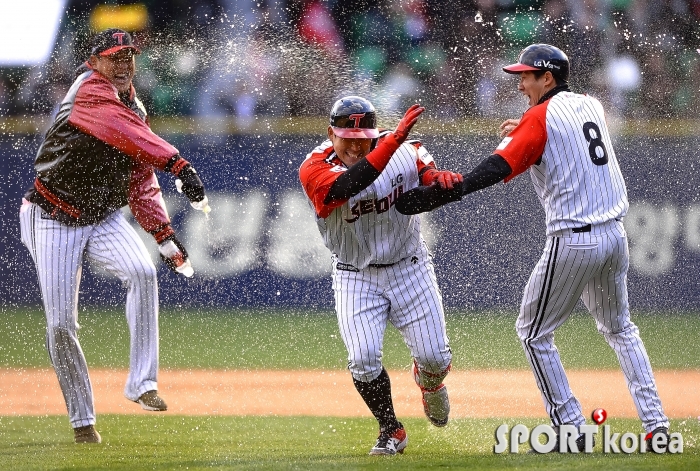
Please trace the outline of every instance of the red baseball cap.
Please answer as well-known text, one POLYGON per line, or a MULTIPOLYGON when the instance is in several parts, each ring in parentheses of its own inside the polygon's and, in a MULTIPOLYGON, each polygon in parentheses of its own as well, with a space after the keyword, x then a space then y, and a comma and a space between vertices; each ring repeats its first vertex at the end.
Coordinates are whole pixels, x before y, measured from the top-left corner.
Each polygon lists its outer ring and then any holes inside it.
POLYGON ((112 28, 103 31, 95 35, 92 41, 91 54, 94 55, 107 56, 115 53, 123 49, 131 49, 136 54, 140 54, 141 51, 134 45, 132 37, 129 33, 120 29, 112 28))
POLYGON ((542 70, 539 68, 520 63, 515 63, 502 68, 507 73, 515 74, 526 71, 533 71, 542 70))

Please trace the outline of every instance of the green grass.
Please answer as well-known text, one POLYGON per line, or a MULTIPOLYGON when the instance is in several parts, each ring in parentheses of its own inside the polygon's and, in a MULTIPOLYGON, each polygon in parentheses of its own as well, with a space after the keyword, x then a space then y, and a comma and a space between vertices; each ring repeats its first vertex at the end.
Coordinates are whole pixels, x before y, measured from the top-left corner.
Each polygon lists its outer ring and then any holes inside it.
MULTIPOLYGON (((696 421, 673 421, 673 430, 684 434, 684 454, 669 455, 637 454, 603 454, 600 435, 593 454, 563 455, 558 454, 538 455, 525 454, 529 446, 521 446, 519 454, 493 454, 494 430, 504 421, 496 419, 456 419, 443 429, 435 429, 423 419, 404 420, 410 439, 405 454, 393 457, 371 457, 367 455, 377 433, 374 421, 369 419, 289 417, 202 417, 154 416, 103 415, 98 418, 98 428, 104 439, 100 445, 77 445, 72 442, 72 433, 65 417, 0 417, 0 469, 42 470, 76 469, 81 470, 120 469, 130 470, 209 469, 321 470, 446 469, 613 469, 681 470, 700 468, 700 424, 696 421)), ((638 420, 610 420, 614 432, 638 432, 638 420)), ((523 423, 531 427, 537 424, 531 419, 510 419, 507 424, 523 423)))
MULTIPOLYGON (((286 369, 343 369, 346 364, 346 352, 339 334, 334 314, 330 312, 259 312, 250 310, 186 311, 162 308, 160 319, 160 339, 161 367, 166 368, 286 369)), ((448 331, 454 356, 454 367, 460 369, 491 368, 527 369, 527 364, 514 329, 516 313, 462 313, 450 311, 447 316, 448 331)), ((700 369, 700 317, 697 313, 677 314, 634 313, 633 319, 639 327, 653 366, 657 368, 682 369, 700 369)), ((0 313, 0 367, 50 367, 44 347, 45 325, 43 313, 37 309, 3 307, 0 313)), ((91 367, 128 367, 128 333, 123 313, 113 308, 91 308, 81 309, 79 338, 91 367)), ((616 357, 597 331, 590 315, 579 311, 556 333, 556 341, 566 368, 593 369, 619 368, 616 357)), ((408 351, 397 331, 390 326, 386 333, 384 353, 385 365, 390 369, 407 367, 411 362, 408 351)))
MULTIPOLYGON (((188 469, 342 470, 417 469, 631 469, 663 470, 700 469, 700 423, 697 419, 672 420, 672 431, 682 432, 686 446, 683 455, 602 454, 599 442, 593 455, 493 455, 494 433, 502 419, 455 419, 444 429, 435 429, 424 419, 405 419, 410 445, 403 457, 381 458, 366 456, 376 436, 376 421, 366 418, 248 417, 207 416, 186 417, 151 414, 147 415, 99 415, 98 428, 105 441, 100 445, 74 445, 66 416, 0 417, 0 470, 98 469, 153 470, 188 469)), ((291 369, 344 369, 345 353, 332 312, 322 312, 178 311, 165 307, 161 312, 161 364, 163 368, 291 369)), ((447 313, 455 368, 526 368, 525 359, 514 331, 515 313, 447 313)), ((700 317, 696 314, 641 314, 634 315, 655 368, 700 368, 700 317)), ((0 367, 50 367, 44 347, 45 327, 43 313, 36 309, 1 308, 0 315, 0 367)), ((123 314, 115 309, 88 308, 80 311, 80 339, 91 367, 126 367, 128 363, 128 334, 123 314)), ((614 354, 596 331, 591 317, 578 312, 557 334, 557 342, 567 368, 618 368, 614 354)), ((385 342, 385 362, 388 368, 403 368, 410 364, 408 352, 396 330, 389 328, 385 342)), ((640 433, 638 419, 611 419, 614 431, 640 433)), ((537 419, 509 419, 505 423, 535 425, 537 419)))

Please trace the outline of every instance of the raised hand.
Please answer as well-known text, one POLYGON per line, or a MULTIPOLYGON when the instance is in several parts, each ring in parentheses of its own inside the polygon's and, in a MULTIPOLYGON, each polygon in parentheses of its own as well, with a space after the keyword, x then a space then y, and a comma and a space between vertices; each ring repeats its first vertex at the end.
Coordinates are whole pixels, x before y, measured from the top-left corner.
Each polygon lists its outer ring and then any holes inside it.
POLYGON ((396 141, 400 144, 406 140, 410 131, 417 121, 419 116, 425 111, 425 108, 417 104, 414 104, 408 109, 403 117, 398 124, 393 134, 394 134, 396 141))

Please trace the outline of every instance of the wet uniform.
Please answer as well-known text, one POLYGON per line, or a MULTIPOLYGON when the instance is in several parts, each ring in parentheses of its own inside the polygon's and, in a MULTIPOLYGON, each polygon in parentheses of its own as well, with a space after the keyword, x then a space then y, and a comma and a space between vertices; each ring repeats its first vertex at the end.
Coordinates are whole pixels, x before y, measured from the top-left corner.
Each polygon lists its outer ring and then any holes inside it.
POLYGON ((638 413, 647 432, 669 424, 661 405, 649 360, 637 327, 630 319, 626 278, 629 265, 628 243, 622 220, 628 209, 626 187, 613 149, 601 104, 595 98, 562 90, 549 99, 527 110, 517 127, 505 138, 494 152, 508 162, 512 170, 506 181, 529 169, 536 192, 545 210, 547 239, 543 253, 526 285, 516 328, 553 425, 573 424, 578 426, 586 422, 580 404, 571 391, 554 340, 554 331, 565 322, 580 297, 594 318, 599 331, 616 353, 638 413))
POLYGON ((441 294, 438 287, 431 258, 420 232, 419 216, 405 216, 395 211, 394 204, 398 196, 409 189, 418 186, 421 170, 434 167, 432 157, 418 141, 410 141, 401 145, 377 179, 364 190, 344 201, 335 201, 331 206, 323 202, 332 183, 347 169, 335 154, 330 141, 325 141, 307 156, 300 170, 301 182, 314 210, 319 230, 332 255, 335 302, 340 332, 348 352, 349 369, 356 380, 367 382, 374 380, 382 371, 382 347, 385 329, 388 321, 400 331, 420 370, 437 374, 449 368, 451 357, 445 325, 441 294))
POLYGON ((78 295, 84 258, 119 278, 127 288, 126 315, 130 333, 130 364, 124 395, 134 402, 145 392, 157 390, 158 354, 158 295, 156 269, 142 240, 127 221, 120 208, 128 205, 140 225, 154 236, 158 244, 174 234, 153 169, 175 172, 187 164, 175 148, 153 133, 147 125, 146 112, 132 88, 128 96, 119 96, 115 87, 86 63, 81 68, 39 150, 35 161, 36 179, 26 195, 20 211, 21 237, 35 263, 47 321, 46 345, 65 400, 71 424, 74 428, 96 424, 93 392, 84 355, 78 339, 78 295))

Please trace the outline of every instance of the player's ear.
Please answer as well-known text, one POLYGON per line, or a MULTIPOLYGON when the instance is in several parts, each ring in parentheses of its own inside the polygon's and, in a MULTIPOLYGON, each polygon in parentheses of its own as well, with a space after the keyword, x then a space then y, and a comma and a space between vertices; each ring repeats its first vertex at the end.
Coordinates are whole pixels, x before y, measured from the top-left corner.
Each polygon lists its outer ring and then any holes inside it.
POLYGON ((333 130, 331 126, 328 126, 328 130, 327 131, 329 140, 333 141, 334 134, 333 130))
POLYGON ((545 85, 549 86, 551 84, 556 84, 556 81, 553 75, 550 71, 546 71, 545 74, 546 82, 545 80, 545 85))

